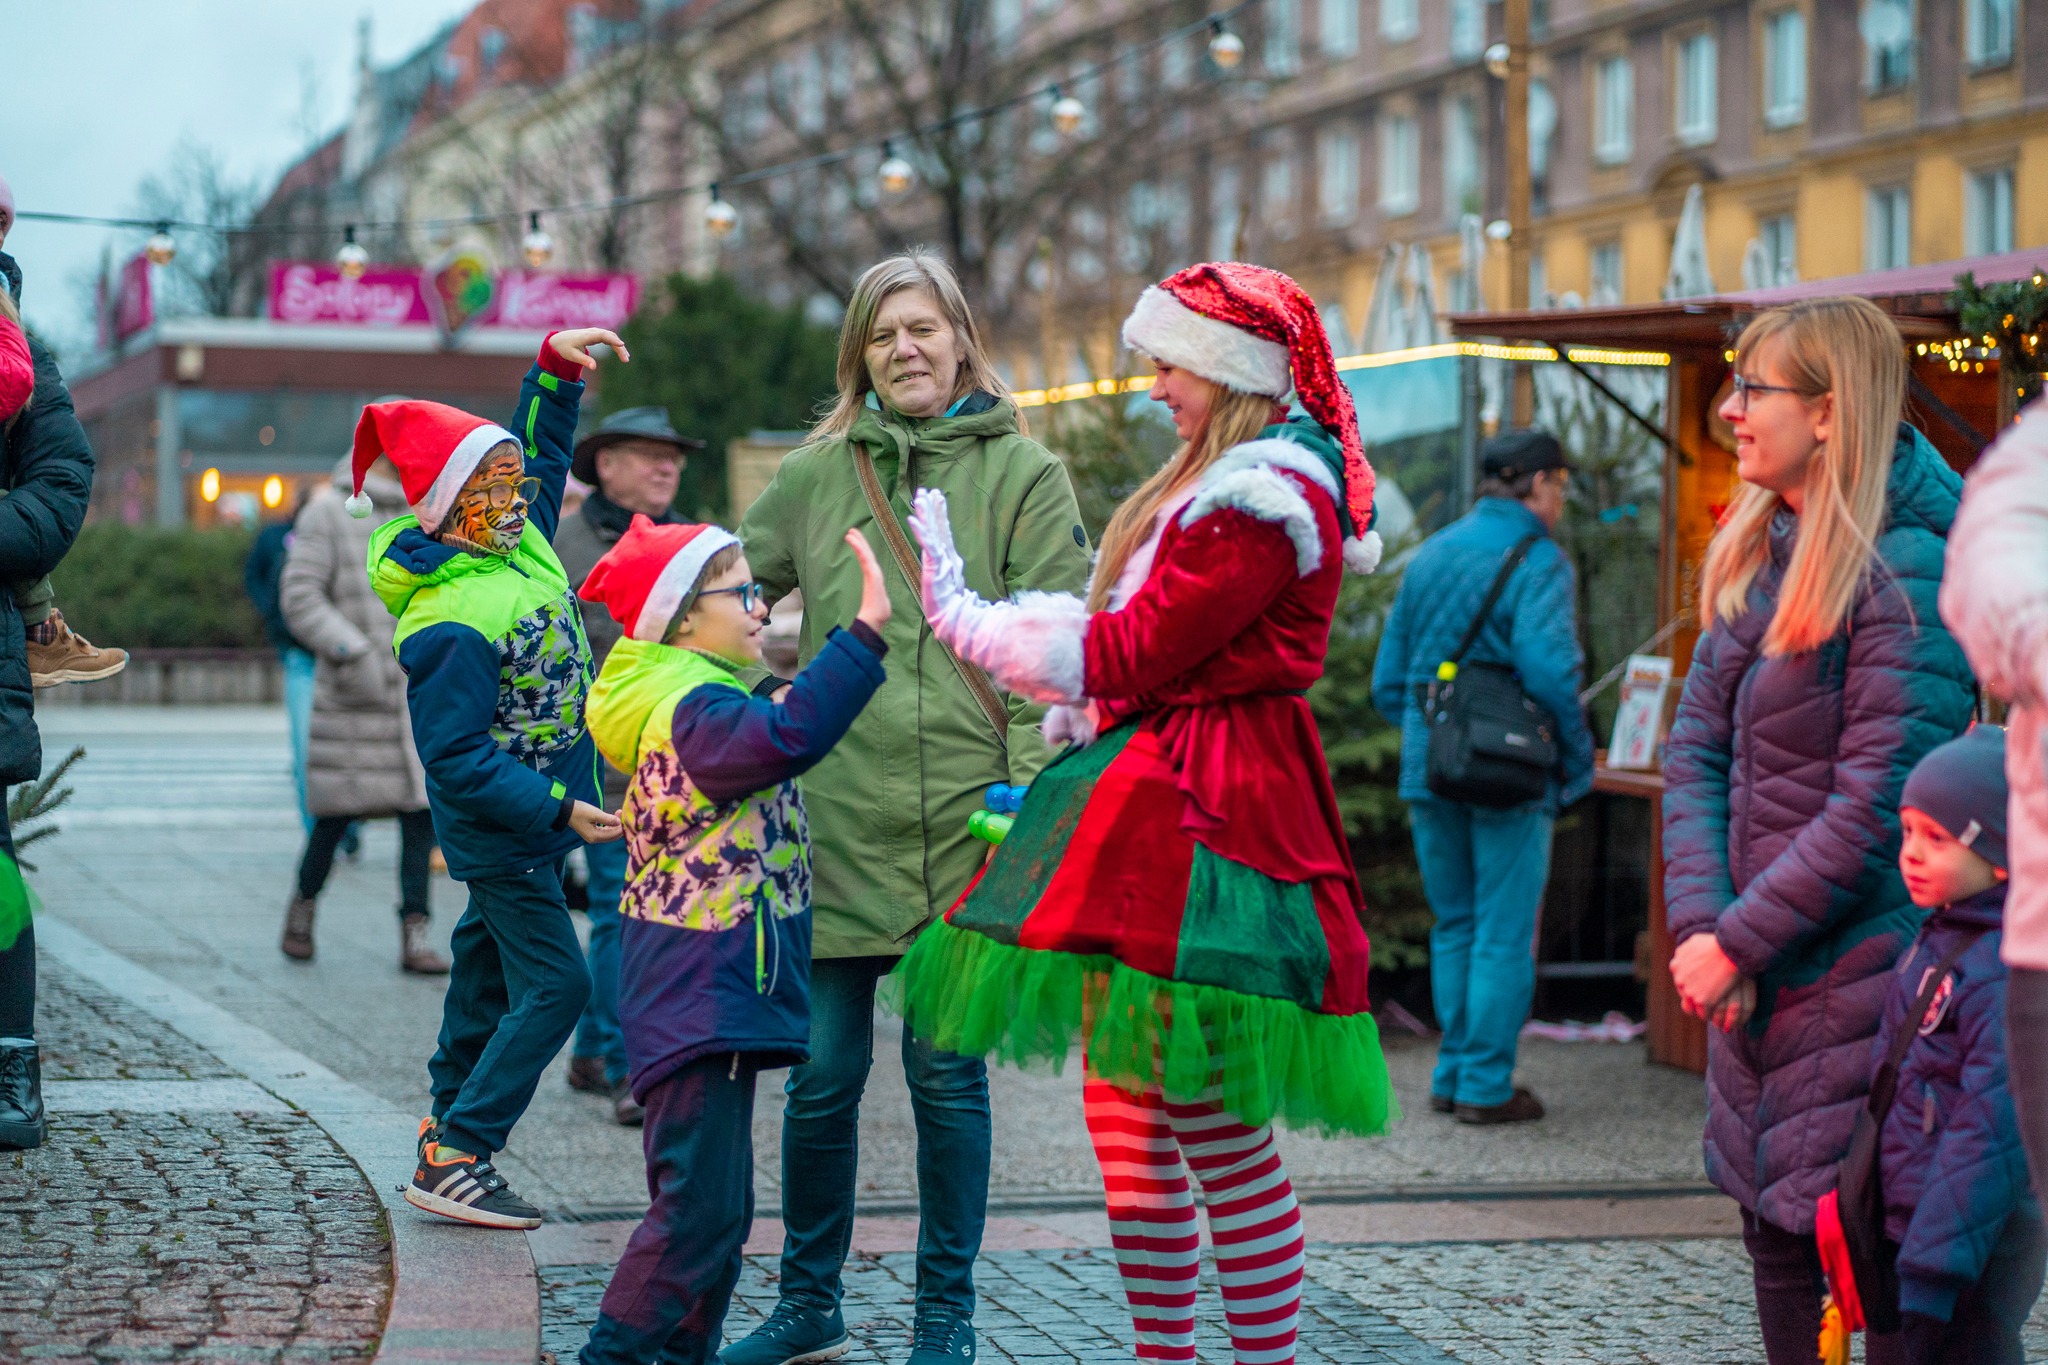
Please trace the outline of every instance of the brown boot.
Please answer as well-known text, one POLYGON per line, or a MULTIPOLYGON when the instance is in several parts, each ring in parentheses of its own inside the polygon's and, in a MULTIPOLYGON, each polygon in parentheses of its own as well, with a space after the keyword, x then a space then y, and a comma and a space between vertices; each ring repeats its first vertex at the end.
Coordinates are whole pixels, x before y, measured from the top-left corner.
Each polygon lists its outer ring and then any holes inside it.
POLYGON ((641 1127, 645 1123, 645 1108, 635 1099, 627 1082, 621 1081, 611 1092, 615 1122, 622 1126, 641 1127))
POLYGON ((605 1063, 601 1057, 571 1054, 567 1077, 569 1088, 589 1093, 608 1095, 611 1089, 605 1077, 605 1063))
POLYGON ((294 895, 288 906, 280 948, 287 956, 303 961, 312 959, 314 955, 313 925, 317 904, 316 900, 294 895))
POLYGON ((34 687, 43 688, 70 682, 89 682, 111 677, 123 670, 128 662, 127 652, 121 649, 97 647, 67 626, 59 610, 53 609, 42 631, 54 635, 47 643, 38 641, 32 632, 27 644, 27 657, 34 687))
POLYGON ((446 975, 450 970, 450 960, 433 949, 427 939, 428 916, 422 914, 401 916, 401 967, 403 971, 423 975, 446 975))
POLYGON ((1528 1089, 1516 1087, 1507 1101, 1491 1106, 1456 1104, 1455 1115, 1460 1123, 1474 1125, 1496 1125, 1538 1121, 1545 1117, 1545 1108, 1537 1097, 1528 1089))

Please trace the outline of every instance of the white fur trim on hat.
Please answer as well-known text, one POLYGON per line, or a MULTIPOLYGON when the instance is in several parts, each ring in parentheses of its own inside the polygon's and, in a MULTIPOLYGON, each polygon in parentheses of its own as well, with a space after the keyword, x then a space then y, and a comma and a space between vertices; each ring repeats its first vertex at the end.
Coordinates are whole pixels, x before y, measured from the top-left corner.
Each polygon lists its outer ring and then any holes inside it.
POLYGON ((344 508, 353 519, 364 519, 371 515, 374 508, 374 502, 366 493, 359 491, 349 495, 344 501, 344 508))
POLYGON ((671 558, 658 575, 630 631, 631 638, 644 642, 660 643, 683 599, 696 585, 707 564, 723 548, 740 543, 734 535, 718 527, 708 527, 691 539, 671 558))
POLYGON ((486 423, 473 429, 455 446, 432 483, 423 499, 412 507, 423 529, 431 533, 439 528, 471 474, 482 462, 488 451, 502 443, 519 444, 518 439, 509 431, 495 424, 486 423))
POLYGON ((1242 393, 1283 397, 1293 389, 1288 347, 1191 310, 1168 290, 1155 285, 1145 289, 1122 328, 1123 342, 1132 349, 1242 393))

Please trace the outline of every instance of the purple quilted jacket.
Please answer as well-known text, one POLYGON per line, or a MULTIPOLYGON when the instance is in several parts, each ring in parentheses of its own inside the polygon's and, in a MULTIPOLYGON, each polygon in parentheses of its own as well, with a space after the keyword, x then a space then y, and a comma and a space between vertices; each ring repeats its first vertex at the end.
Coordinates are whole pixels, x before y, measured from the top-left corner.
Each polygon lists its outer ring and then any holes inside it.
POLYGON ((1908 772, 1926 752, 1964 730, 1974 702, 1971 670, 1936 609, 1946 535, 1959 502, 1961 481, 1919 433, 1902 423, 1887 490, 1889 515, 1845 630, 1814 652, 1766 658, 1760 646, 1793 547, 1797 518, 1782 509, 1770 528, 1771 559, 1758 573, 1745 614, 1704 634, 1694 655, 1668 746, 1664 811, 1667 915, 1675 942, 1707 931, 1759 989, 1758 1009, 1748 1026, 1732 1035, 1710 1032, 1705 1162, 1709 1179, 1745 1207, 1791 1232, 1811 1231, 1817 1197, 1832 1184, 1868 1082, 1870 1049, 1888 991, 1887 972, 1921 922, 1898 874, 1900 792, 1908 772))

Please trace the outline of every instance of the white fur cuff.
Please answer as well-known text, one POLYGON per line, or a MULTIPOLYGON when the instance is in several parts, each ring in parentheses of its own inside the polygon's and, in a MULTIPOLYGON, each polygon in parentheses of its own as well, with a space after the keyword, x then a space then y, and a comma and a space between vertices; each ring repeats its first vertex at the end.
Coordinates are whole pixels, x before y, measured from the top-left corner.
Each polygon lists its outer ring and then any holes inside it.
POLYGON ((1293 388, 1288 348, 1242 329, 1195 312, 1168 291, 1154 285, 1144 291, 1122 329, 1123 342, 1132 349, 1242 393, 1282 397, 1293 388))

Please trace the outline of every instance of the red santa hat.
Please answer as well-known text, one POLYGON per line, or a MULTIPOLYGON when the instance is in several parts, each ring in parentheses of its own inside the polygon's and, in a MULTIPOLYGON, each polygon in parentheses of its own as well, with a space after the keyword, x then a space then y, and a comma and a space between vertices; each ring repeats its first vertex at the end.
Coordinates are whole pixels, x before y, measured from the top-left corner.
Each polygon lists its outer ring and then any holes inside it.
POLYGON ((685 597, 697 587, 707 565, 720 550, 739 543, 734 535, 712 524, 657 524, 644 514, 635 514, 619 540, 596 562, 578 593, 583 600, 604 606, 632 639, 648 642, 661 642, 685 597))
POLYGON ((397 469, 404 492, 425 531, 438 530, 466 481, 491 449, 502 443, 520 444, 514 434, 497 424, 447 405, 417 399, 368 404, 363 410, 355 432, 352 456, 352 493, 344 505, 353 517, 368 517, 374 507, 362 488, 369 468, 381 456, 389 457, 397 469))
POLYGON ((1144 291, 1121 331, 1127 347, 1242 393, 1284 398, 1292 391, 1305 411, 1338 439, 1343 449, 1345 505, 1355 532, 1343 549, 1346 563, 1359 572, 1371 572, 1379 557, 1379 537, 1371 529, 1375 475, 1364 454, 1350 391, 1337 374, 1333 355, 1317 306, 1293 279, 1278 271, 1241 262, 1212 262, 1189 267, 1144 291))

